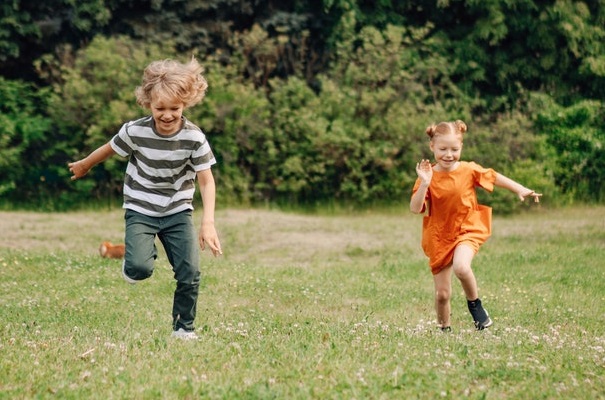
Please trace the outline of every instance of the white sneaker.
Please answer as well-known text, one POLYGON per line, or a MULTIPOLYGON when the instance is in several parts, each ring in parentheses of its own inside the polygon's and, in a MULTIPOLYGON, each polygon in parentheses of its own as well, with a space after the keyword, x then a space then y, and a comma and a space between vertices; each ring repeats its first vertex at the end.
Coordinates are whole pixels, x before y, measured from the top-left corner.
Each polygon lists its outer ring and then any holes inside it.
POLYGON ((198 340, 199 338, 197 334, 193 331, 187 331, 182 328, 180 328, 177 330, 172 332, 171 337, 183 340, 198 340))
POLYGON ((125 261, 123 261, 122 266, 122 276, 124 280, 128 283, 132 285, 136 284, 138 281, 131 278, 125 273, 125 261))

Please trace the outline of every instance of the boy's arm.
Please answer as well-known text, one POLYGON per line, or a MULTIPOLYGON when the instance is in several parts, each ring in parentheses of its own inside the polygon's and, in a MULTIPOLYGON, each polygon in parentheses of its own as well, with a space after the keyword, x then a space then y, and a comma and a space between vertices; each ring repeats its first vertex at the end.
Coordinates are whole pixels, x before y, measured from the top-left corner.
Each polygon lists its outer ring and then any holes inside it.
POLYGON ((504 188, 509 190, 517 195, 522 202, 526 197, 530 196, 534 198, 534 202, 539 202, 539 198, 543 195, 537 193, 531 189, 527 188, 511 179, 499 173, 496 174, 496 179, 494 183, 496 186, 504 188))
POLYGON ((69 170, 74 175, 70 178, 74 180, 78 179, 86 175, 92 167, 104 161, 116 153, 108 142, 102 146, 98 148, 90 154, 85 158, 81 160, 70 163, 68 163, 69 170))
POLYGON ((203 204, 203 213, 200 231, 199 234, 199 242, 202 250, 205 249, 206 244, 209 246, 214 256, 222 254, 221 245, 214 224, 214 217, 216 197, 216 193, 215 182, 210 168, 197 173, 197 177, 203 204))

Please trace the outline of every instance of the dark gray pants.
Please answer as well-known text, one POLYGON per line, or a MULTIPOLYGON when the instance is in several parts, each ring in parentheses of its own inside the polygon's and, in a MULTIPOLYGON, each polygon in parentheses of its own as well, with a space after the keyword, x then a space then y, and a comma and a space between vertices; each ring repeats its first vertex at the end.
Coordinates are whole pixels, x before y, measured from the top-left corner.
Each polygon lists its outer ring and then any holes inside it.
POLYGON ((125 241, 126 249, 124 270, 127 276, 135 280, 142 280, 151 276, 154 269, 154 262, 157 257, 157 249, 155 245, 155 236, 159 238, 166 252, 168 260, 172 267, 177 282, 173 302, 173 329, 193 330, 196 313, 200 281, 199 256, 199 244, 193 222, 192 211, 185 211, 165 217, 150 217, 131 210, 126 210, 125 217, 125 241))

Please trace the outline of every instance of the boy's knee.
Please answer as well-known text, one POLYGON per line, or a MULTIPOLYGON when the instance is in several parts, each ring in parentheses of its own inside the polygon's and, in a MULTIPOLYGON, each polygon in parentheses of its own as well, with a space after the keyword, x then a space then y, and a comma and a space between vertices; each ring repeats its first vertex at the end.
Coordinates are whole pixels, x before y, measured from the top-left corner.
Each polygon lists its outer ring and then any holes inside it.
POLYGON ((134 261, 126 262, 124 269, 127 275, 131 278, 135 280, 141 280, 149 278, 153 273, 153 261, 144 263, 134 261))

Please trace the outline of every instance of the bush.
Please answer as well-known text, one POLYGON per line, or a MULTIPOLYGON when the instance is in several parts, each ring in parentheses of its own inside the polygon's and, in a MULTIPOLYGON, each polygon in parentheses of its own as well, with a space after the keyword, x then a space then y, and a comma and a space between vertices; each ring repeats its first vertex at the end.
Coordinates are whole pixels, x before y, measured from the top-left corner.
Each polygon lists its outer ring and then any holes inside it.
POLYGON ((536 128, 538 132, 543 132, 553 160, 553 175, 557 186, 575 201, 602 202, 605 198, 605 108, 603 103, 599 101, 584 101, 568 107, 563 107, 556 104, 547 97, 541 96, 535 98, 536 103, 542 105, 536 115, 536 128))
POLYGON ((39 89, 30 84, 19 81, 6 80, 0 77, 0 96, 3 100, 0 104, 0 197, 14 201, 32 196, 37 198, 45 193, 48 186, 53 184, 56 173, 54 166, 46 163, 48 154, 49 146, 52 146, 51 121, 45 114, 45 105, 48 100, 48 91, 39 89))
MULTIPOLYGON (((533 109, 540 102, 533 99, 522 109, 491 115, 489 107, 480 100, 464 95, 451 80, 453 68, 441 55, 443 46, 438 36, 427 36, 431 27, 415 29, 387 26, 383 31, 368 26, 357 33, 349 30, 349 15, 344 15, 342 28, 343 36, 329 70, 310 84, 300 76, 263 80, 256 74, 247 77, 243 72, 250 61, 244 56, 249 38, 243 33, 233 45, 240 45, 229 58, 216 53, 201 59, 209 85, 208 94, 202 104, 186 111, 185 115, 205 131, 219 164, 214 168, 220 204, 245 205, 268 202, 287 203, 291 205, 345 203, 364 205, 407 202, 416 178, 415 165, 422 158, 431 158, 425 129, 430 123, 460 119, 466 121, 470 129, 465 141, 464 157, 496 170, 554 199, 559 196, 554 180, 565 183, 578 178, 565 175, 567 159, 547 156, 558 151, 559 142, 549 136, 535 136, 536 126, 543 132, 550 126, 552 106, 533 109)), ((54 57, 46 56, 38 62, 38 69, 53 83, 52 93, 40 91, 41 101, 28 100, 28 95, 7 95, 6 116, 25 105, 26 115, 34 116, 47 110, 49 117, 22 119, 33 125, 22 125, 2 137, 5 163, 0 188, 0 192, 17 194, 15 189, 21 180, 32 189, 18 193, 20 198, 46 203, 52 209, 68 204, 93 200, 112 204, 120 198, 126 160, 115 157, 96 167, 87 179, 71 182, 66 164, 85 155, 110 139, 124 122, 148 113, 136 105, 134 89, 139 83, 143 68, 152 60, 172 57, 172 47, 142 46, 130 39, 97 37, 84 49, 72 54, 68 49, 54 57), (40 167, 28 168, 29 159, 39 163, 40 167), (18 164, 24 167, 11 170, 7 164, 18 164), (39 102, 41 109, 31 108, 39 102)), ((484 199, 499 212, 512 212, 522 206, 507 191, 497 191, 484 199)), ((591 177, 577 191, 596 190, 594 182, 600 183, 600 163, 593 161, 587 167, 591 177)), ((595 109, 585 106, 590 112, 574 112, 591 118, 570 118, 569 127, 579 120, 599 126, 595 109)), ((603 158, 598 151, 602 133, 596 129, 589 141, 594 156, 603 158)), ((249 35, 264 38, 258 26, 249 35)), ((19 87, 21 91, 28 92, 34 88, 19 87)))
MULTIPOLYGON (((525 114, 517 110, 502 114, 498 114, 491 120, 468 124, 469 130, 465 137, 463 158, 475 161, 485 167, 492 168, 498 172, 544 195, 545 202, 549 204, 557 204, 560 200, 559 190, 554 183, 551 159, 545 156, 547 152, 544 143, 544 137, 535 134, 532 120, 525 114)), ((523 207, 531 206, 530 202, 519 203, 517 196, 509 191, 497 188, 490 195, 482 191, 477 191, 481 203, 492 206, 495 213, 508 214, 519 210, 523 207)))

